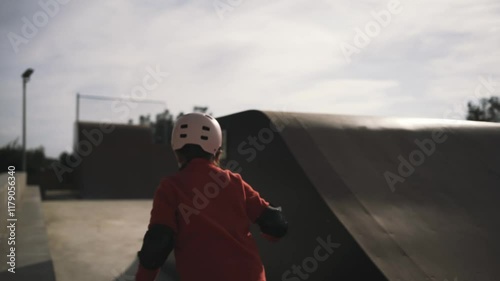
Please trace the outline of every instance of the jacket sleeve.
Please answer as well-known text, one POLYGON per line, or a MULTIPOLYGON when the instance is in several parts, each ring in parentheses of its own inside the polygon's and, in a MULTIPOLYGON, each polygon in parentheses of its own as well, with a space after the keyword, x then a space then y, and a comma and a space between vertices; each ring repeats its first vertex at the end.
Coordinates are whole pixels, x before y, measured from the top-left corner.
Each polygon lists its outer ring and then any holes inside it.
POLYGON ((153 270, 149 270, 145 268, 139 263, 135 278, 136 281, 153 281, 155 280, 157 275, 158 275, 159 269, 153 270))
POLYGON ((161 224, 166 225, 170 228, 177 234, 177 223, 176 219, 177 205, 176 195, 173 187, 169 183, 171 182, 166 179, 164 179, 156 191, 154 197, 149 226, 156 224, 161 224))
POLYGON ((257 219, 264 211, 269 205, 269 203, 261 197, 259 193, 253 189, 250 185, 243 180, 241 180, 243 187, 247 216, 253 224, 257 219))
MULTIPOLYGON (((154 196, 153 202, 148 229, 150 229, 152 225, 158 224, 162 224, 167 226, 172 229, 175 233, 177 232, 176 213, 177 208, 175 194, 172 187, 169 185, 169 181, 163 180, 160 185, 157 189, 154 196)), ((138 269, 136 275, 136 281, 154 281, 159 271, 159 269, 152 270, 148 269, 143 266, 139 263, 138 269)))

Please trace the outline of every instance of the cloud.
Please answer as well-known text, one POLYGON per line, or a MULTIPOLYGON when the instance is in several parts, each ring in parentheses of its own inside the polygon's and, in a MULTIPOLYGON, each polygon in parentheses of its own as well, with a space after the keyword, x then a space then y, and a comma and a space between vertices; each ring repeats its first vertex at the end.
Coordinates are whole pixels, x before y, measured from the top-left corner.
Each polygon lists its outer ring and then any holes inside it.
MULTIPOLYGON (((288 106, 292 110, 319 112, 425 117, 441 117, 448 106, 466 98, 477 82, 477 76, 486 74, 497 75, 499 36, 499 4, 490 0, 402 1, 403 11, 348 65, 338 47, 341 42, 352 40, 356 28, 360 28, 373 19, 371 12, 383 10, 389 1, 245 1, 225 14, 222 21, 218 16, 211 1, 111 1, 69 1, 29 43, 21 46, 18 54, 14 53, 7 37, 8 32, 20 33, 23 17, 31 18, 40 8, 37 1, 1 1, 0 54, 2 61, 0 68, 0 145, 21 135, 21 86, 20 75, 28 66, 36 69, 28 86, 28 147, 44 145, 48 154, 54 157, 72 144, 76 93, 115 96, 130 95, 133 88, 142 83, 146 67, 159 65, 162 70, 172 75, 148 94, 148 98, 164 101, 173 112, 188 111, 195 105, 208 105, 217 116, 252 108, 278 110, 288 106)), ((111 103, 82 101, 82 118, 95 121, 115 118, 111 103)), ((140 114, 155 113, 163 108, 141 104, 129 117, 136 120, 140 114)))
POLYGON ((284 111, 319 112, 325 113, 348 114, 355 113, 365 115, 375 115, 380 114, 381 107, 389 103, 395 103, 406 98, 395 96, 391 96, 391 91, 398 87, 397 81, 385 80, 371 80, 341 79, 339 80, 330 80, 322 81, 309 88, 303 90, 293 95, 288 97, 286 101, 281 100, 276 102, 284 105, 282 109, 284 111), (360 99, 362 99, 363 103, 359 103, 360 99))

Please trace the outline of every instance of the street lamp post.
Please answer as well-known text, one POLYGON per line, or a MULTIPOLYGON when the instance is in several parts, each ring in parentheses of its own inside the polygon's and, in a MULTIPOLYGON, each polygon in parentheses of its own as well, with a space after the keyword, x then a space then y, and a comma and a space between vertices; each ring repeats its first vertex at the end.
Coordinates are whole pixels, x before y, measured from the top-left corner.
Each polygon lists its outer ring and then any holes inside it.
POLYGON ((77 93, 76 106, 76 121, 77 125, 79 121, 79 115, 80 95, 81 94, 77 93))
POLYGON ((23 145, 22 154, 22 169, 25 173, 27 168, 26 162, 26 85, 30 78, 30 77, 34 71, 33 69, 29 68, 22 74, 23 84, 23 134, 22 147, 23 145))

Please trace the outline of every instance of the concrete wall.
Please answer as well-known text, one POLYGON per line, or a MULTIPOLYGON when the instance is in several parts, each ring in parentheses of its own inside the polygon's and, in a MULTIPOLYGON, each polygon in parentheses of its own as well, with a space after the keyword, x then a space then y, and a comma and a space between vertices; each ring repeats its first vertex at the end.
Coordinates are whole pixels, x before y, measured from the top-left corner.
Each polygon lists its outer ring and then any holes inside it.
POLYGON ((169 144, 153 144, 153 133, 150 127, 142 126, 121 125, 115 124, 112 132, 104 133, 102 138, 97 138, 100 127, 99 123, 77 123, 77 144, 87 141, 92 142, 87 132, 94 132, 94 144, 92 150, 88 155, 82 157, 82 161, 76 168, 75 184, 83 198, 107 199, 142 198, 152 198, 161 178, 177 170, 177 165, 169 144), (102 140, 97 143, 96 139, 102 140))

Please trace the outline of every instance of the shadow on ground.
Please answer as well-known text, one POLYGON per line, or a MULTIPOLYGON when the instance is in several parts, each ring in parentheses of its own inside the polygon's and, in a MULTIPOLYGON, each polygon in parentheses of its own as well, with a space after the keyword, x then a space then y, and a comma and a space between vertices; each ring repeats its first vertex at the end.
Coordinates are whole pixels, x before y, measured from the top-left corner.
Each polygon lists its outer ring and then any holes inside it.
MULTIPOLYGON (((156 280, 159 281, 178 281, 179 279, 175 267, 175 261, 172 254, 162 267, 156 280)), ((118 276, 113 279, 113 281, 135 281, 135 273, 136 273, 139 261, 136 257, 129 267, 122 273, 118 276)))
POLYGON ((10 273, 12 272, 6 271, 0 272, 0 280, 7 280, 16 281, 27 280, 50 281, 54 281, 55 279, 52 261, 46 261, 19 268, 16 268, 15 273, 10 273))

